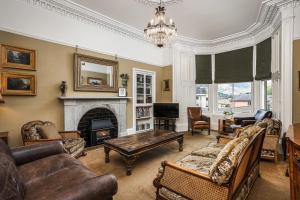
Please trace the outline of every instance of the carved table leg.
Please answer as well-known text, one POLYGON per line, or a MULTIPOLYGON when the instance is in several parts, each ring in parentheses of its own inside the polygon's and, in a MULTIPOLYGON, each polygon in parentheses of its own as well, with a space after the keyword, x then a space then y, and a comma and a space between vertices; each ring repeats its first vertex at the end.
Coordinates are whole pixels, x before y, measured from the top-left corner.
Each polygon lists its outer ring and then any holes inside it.
POLYGON ((136 160, 137 158, 137 156, 125 157, 127 156, 122 156, 125 162, 126 166, 126 172, 127 176, 130 176, 132 174, 132 170, 133 164, 136 160))
POLYGON ((109 163, 110 161, 109 155, 110 149, 110 148, 104 146, 105 158, 105 163, 109 163))
POLYGON ((180 152, 183 151, 183 137, 182 137, 177 140, 179 144, 179 150, 180 152))

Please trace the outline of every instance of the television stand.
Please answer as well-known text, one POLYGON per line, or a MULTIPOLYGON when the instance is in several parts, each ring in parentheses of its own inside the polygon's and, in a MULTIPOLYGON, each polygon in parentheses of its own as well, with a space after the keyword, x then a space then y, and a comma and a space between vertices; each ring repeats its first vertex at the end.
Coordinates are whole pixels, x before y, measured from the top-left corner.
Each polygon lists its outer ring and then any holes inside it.
POLYGON ((176 118, 157 117, 155 118, 154 119, 154 129, 157 130, 165 130, 176 131, 176 118))

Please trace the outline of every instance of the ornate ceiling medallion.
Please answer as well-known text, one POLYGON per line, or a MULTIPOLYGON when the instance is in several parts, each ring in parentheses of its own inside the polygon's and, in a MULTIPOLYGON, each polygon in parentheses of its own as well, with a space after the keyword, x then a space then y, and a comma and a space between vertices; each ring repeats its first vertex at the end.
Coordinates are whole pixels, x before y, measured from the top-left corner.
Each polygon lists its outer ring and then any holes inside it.
POLYGON ((168 6, 174 4, 175 4, 182 1, 183 0, 160 0, 162 1, 158 0, 135 0, 137 1, 146 4, 144 5, 156 6, 160 5, 164 6, 168 6))
POLYGON ((162 1, 160 1, 160 5, 156 8, 156 11, 154 19, 151 19, 146 28, 144 29, 145 37, 155 44, 159 47, 163 47, 169 42, 171 38, 177 35, 177 29, 173 20, 166 17, 166 12, 165 7, 162 6, 162 1))

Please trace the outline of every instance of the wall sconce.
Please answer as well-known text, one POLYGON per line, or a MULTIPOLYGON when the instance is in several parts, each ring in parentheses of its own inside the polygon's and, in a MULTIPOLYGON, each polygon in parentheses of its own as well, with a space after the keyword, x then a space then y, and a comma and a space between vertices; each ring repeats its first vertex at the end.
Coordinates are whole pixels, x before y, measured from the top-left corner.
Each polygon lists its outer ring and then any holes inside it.
POLYGON ((127 87, 127 83, 129 79, 129 75, 127 74, 121 74, 120 76, 122 80, 122 86, 126 88, 127 87))

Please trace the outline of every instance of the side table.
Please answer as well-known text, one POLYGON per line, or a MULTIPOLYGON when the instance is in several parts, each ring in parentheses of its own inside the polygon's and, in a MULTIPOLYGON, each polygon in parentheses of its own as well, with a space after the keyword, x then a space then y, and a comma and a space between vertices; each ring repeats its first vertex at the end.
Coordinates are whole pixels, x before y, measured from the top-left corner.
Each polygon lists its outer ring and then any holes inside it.
POLYGON ((234 124, 234 121, 231 119, 219 119, 218 122, 218 130, 219 134, 227 134, 225 135, 232 133, 234 132, 232 131, 230 126, 234 124))
POLYGON ((4 132, 0 132, 0 139, 4 139, 3 140, 7 145, 8 143, 8 133, 10 132, 6 131, 4 132))

